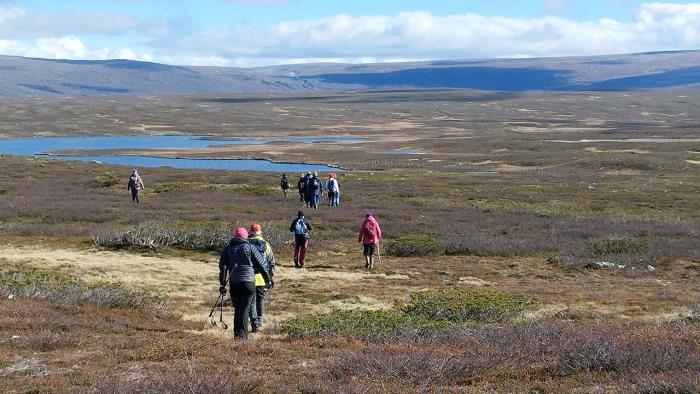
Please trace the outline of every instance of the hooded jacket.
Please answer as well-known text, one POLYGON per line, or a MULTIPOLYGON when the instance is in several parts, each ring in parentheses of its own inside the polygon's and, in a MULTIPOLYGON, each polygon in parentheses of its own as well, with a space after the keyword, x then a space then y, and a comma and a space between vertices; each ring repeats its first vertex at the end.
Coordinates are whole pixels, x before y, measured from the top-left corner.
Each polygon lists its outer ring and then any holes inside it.
POLYGON ((370 216, 365 219, 360 227, 358 234, 358 242, 362 242, 362 244, 374 244, 378 243, 381 237, 381 231, 378 221, 372 216, 370 216), (374 225, 372 230, 369 229, 370 225, 367 224, 372 221, 374 225))
POLYGON ((259 273, 263 276, 265 283, 270 283, 271 279, 269 274, 263 265, 265 258, 256 248, 251 246, 245 238, 237 237, 233 237, 222 253, 220 258, 219 265, 220 270, 219 277, 220 286, 225 286, 227 274, 229 283, 234 283, 255 282, 255 274, 259 273))

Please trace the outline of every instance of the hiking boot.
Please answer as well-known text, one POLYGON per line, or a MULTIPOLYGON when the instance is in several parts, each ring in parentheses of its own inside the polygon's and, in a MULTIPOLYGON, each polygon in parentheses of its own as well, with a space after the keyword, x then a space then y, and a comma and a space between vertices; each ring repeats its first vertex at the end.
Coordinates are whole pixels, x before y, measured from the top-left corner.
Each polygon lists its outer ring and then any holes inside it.
POLYGON ((256 324, 253 324, 251 327, 251 332, 253 333, 258 332, 258 331, 260 328, 260 326, 256 324))

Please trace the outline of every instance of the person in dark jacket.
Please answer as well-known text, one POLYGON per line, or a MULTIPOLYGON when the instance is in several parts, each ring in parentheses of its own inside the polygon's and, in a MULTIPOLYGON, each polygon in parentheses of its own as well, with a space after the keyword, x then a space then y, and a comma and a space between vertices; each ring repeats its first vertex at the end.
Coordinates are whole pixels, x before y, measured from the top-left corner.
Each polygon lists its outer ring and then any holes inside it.
POLYGON ((315 187, 313 184, 313 175, 308 171, 304 179, 305 184, 304 191, 304 202, 306 207, 311 207, 314 199, 314 193, 315 187))
POLYGON ((306 220, 302 211, 298 211, 298 217, 292 221, 289 231, 295 233, 294 263, 296 268, 303 268, 304 264, 305 256, 309 241, 309 231, 313 229, 306 220))
MULTIPOLYGON (((265 304, 265 296, 272 287, 266 284, 261 273, 256 273, 255 278, 255 299, 250 308, 251 331, 256 333, 262 326, 262 322, 265 304)), ((250 227, 248 242, 262 254, 265 258, 265 262, 262 264, 271 278, 273 278, 275 265, 275 257, 269 243, 263 238, 261 224, 253 223, 250 227)))
POLYGON ((312 205, 314 209, 317 209, 320 197, 324 191, 323 183, 317 172, 314 172, 311 183, 313 187, 312 205))
POLYGON ((136 169, 135 168, 129 178, 128 182, 127 191, 131 191, 132 201, 133 202, 139 203, 139 194, 141 190, 145 188, 143 181, 136 169))
POLYGON ((297 182, 297 186, 300 198, 300 200, 303 204, 305 201, 305 178, 303 173, 302 173, 299 178, 297 182))
POLYGON ((219 272, 220 293, 225 295, 227 275, 230 288, 230 294, 234 309, 234 324, 233 331, 235 340, 248 340, 248 322, 251 305, 255 296, 255 274, 260 272, 266 285, 273 285, 272 279, 263 266, 265 258, 256 248, 251 246, 247 239, 248 233, 245 228, 239 227, 221 255, 219 263, 220 273, 219 272))
POLYGON ((288 189, 290 188, 290 184, 289 179, 287 176, 287 174, 283 174, 281 179, 280 182, 280 186, 282 190, 285 197, 286 198, 288 198, 288 189))

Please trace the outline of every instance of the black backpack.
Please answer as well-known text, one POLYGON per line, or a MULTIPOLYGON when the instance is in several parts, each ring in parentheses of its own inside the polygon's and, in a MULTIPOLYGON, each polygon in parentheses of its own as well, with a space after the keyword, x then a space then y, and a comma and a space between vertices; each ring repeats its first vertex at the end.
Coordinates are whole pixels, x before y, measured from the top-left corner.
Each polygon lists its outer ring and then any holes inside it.
POLYGON ((281 188, 284 189, 289 189, 289 182, 288 178, 282 178, 281 181, 281 188))

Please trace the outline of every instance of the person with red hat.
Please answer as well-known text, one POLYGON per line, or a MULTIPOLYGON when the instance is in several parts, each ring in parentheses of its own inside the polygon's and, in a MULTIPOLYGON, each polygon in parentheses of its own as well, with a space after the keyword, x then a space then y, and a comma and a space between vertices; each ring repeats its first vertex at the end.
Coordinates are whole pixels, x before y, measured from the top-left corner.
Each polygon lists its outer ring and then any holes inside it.
MULTIPOLYGON (((256 333, 262 326, 262 320, 264 312, 266 293, 273 287, 265 283, 264 279, 261 273, 256 273, 255 278, 255 299, 251 305, 250 311, 251 331, 256 333)), ((269 242, 265 241, 262 235, 262 228, 260 224, 254 223, 250 226, 248 242, 264 256, 265 260, 262 264, 272 280, 275 266, 275 260, 273 252, 269 242)))
POLYGON ((227 278, 230 288, 230 294, 234 309, 233 333, 236 340, 248 340, 248 322, 251 305, 254 301, 255 293, 255 274, 260 272, 266 285, 274 286, 273 281, 263 265, 265 258, 259 251, 248 242, 248 233, 244 227, 238 227, 235 231, 234 236, 222 252, 219 263, 220 273, 219 272, 220 293, 225 295, 227 278))

